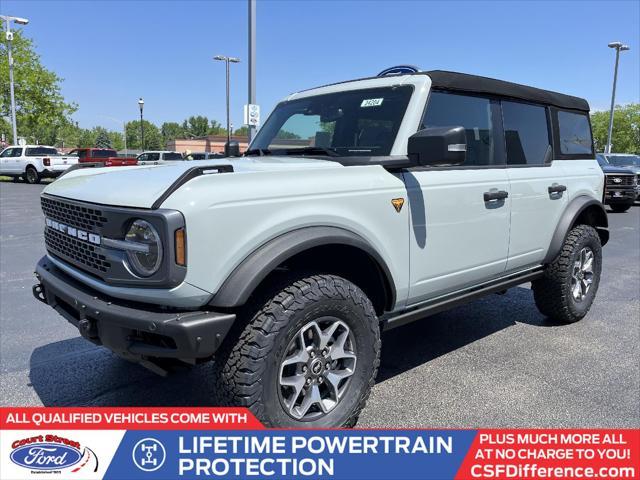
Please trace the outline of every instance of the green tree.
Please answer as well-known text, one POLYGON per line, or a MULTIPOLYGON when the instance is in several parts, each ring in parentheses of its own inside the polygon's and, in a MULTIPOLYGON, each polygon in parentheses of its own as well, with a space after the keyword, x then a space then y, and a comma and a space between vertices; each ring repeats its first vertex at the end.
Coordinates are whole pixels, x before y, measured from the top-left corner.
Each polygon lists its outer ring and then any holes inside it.
MULTIPOLYGON (((614 112, 614 119, 612 145, 612 152, 621 153, 631 153, 640 154, 640 104, 636 103, 622 106, 616 105, 614 112)), ((604 151, 607 143, 609 119, 609 111, 600 111, 592 113, 591 118, 594 140, 597 151, 604 151)))
POLYGON ((161 127, 161 133, 164 146, 170 141, 180 138, 185 136, 185 131, 183 127, 179 123, 175 122, 164 122, 161 127))
POLYGON ((248 126, 245 125, 237 129, 233 132, 233 135, 238 136, 247 136, 248 134, 248 126))
MULTIPOLYGON (((40 57, 36 52, 32 40, 24 36, 21 30, 15 30, 12 45, 12 50, 14 62, 14 80, 16 104, 16 111, 18 135, 26 138, 30 142, 35 142, 43 144, 52 144, 59 143, 60 133, 70 122, 70 115, 78 109, 74 103, 67 103, 62 95, 60 86, 62 79, 42 65, 40 57)), ((5 35, 0 35, 0 117, 10 118, 10 96, 9 69, 7 53, 7 41, 5 35)), ((0 126, 3 134, 6 126, 3 122, 0 126)))
POLYGON ((111 148, 111 140, 109 136, 108 131, 103 127, 95 127, 93 130, 95 137, 95 147, 102 148, 111 148))
MULTIPOLYGON (((154 124, 144 119, 144 150, 157 150, 163 148, 161 132, 154 124)), ((142 149, 141 140, 140 121, 137 120, 126 123, 127 147, 131 149, 142 149)))
POLYGON ((183 122, 182 127, 185 132, 193 136, 198 137, 206 136, 209 131, 209 121, 207 117, 199 115, 197 116, 191 116, 183 122))
POLYGON ((95 146, 96 140, 96 135, 94 131, 89 129, 80 129, 78 137, 77 147, 90 148, 95 146))
POLYGON ((211 120, 211 126, 209 127, 208 134, 211 135, 226 135, 226 127, 223 127, 220 122, 219 122, 215 120, 211 120))
POLYGON ((124 137, 122 133, 117 131, 109 131, 108 134, 110 144, 112 148, 118 151, 124 149, 124 137))

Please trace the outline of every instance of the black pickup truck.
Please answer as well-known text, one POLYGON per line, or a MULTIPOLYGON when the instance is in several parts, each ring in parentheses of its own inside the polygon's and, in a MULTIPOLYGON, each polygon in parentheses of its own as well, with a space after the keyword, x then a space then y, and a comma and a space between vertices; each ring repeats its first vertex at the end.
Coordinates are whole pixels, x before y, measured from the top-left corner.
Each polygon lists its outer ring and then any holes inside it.
POLYGON ((629 169, 614 166, 610 164, 602 154, 597 154, 597 160, 605 175, 604 203, 610 207, 612 211, 620 213, 626 211, 633 205, 637 195, 636 191, 638 183, 637 177, 635 173, 629 169))

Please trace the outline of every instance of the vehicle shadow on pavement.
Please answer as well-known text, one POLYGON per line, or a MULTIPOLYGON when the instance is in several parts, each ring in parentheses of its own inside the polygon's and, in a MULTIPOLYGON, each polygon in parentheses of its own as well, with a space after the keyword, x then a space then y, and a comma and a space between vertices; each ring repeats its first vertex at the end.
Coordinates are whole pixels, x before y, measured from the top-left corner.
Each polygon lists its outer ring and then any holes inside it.
MULTIPOLYGON (((164 378, 148 371, 142 367, 122 360, 107 350, 78 337, 45 345, 34 350, 30 359, 30 383, 44 406, 188 406, 211 405, 213 394, 211 363, 185 369, 164 378)), ((514 288, 504 295, 493 295, 466 305, 384 333, 382 360, 377 381, 381 382, 457 349, 514 325, 518 322, 536 326, 553 326, 535 308, 530 290, 526 288, 514 288)))
POLYGON ((519 287, 510 289, 505 295, 490 295, 454 309, 416 321, 408 325, 384 332, 382 336, 382 357, 377 379, 379 383, 446 354, 519 323, 542 327, 557 327, 561 326, 542 315, 535 306, 532 291, 528 288, 519 287))

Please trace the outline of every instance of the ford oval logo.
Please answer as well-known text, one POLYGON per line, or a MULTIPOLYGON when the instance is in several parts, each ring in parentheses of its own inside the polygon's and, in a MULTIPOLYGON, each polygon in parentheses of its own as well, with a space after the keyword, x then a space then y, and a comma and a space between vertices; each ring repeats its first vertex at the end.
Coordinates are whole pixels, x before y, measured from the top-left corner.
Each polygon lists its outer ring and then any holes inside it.
POLYGON ((75 448, 64 445, 49 443, 36 443, 17 448, 11 452, 10 458, 13 463, 26 468, 36 470, 44 470, 48 471, 59 470, 69 467, 79 462, 82 457, 82 453, 75 448))

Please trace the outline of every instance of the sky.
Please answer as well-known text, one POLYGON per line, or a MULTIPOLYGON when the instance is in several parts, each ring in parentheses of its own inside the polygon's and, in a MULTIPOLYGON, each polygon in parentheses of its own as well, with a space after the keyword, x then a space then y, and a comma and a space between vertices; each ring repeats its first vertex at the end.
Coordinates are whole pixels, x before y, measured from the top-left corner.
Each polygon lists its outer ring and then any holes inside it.
MULTIPOLYGON (((632 48, 621 54, 616 103, 640 102, 640 1, 542 1, 454 2, 421 1, 257 0, 257 102, 261 107, 263 121, 279 100, 293 92, 333 82, 374 75, 386 67, 409 63, 425 70, 451 70, 507 80, 586 98, 594 111, 609 109, 615 54, 606 44, 620 40, 632 48)), ((44 65, 63 78, 62 91, 67 101, 74 101, 79 107, 73 118, 83 127, 104 126, 113 130, 138 117, 138 97, 145 98, 145 118, 157 124, 167 121, 181 121, 191 115, 202 115, 225 122, 225 64, 211 59, 218 54, 240 57, 241 63, 231 66, 231 117, 235 129, 242 125, 242 106, 247 102, 248 0, 222 1, 124 1, 62 1, 0 0, 0 13, 29 18, 23 33, 34 40, 44 65)))

